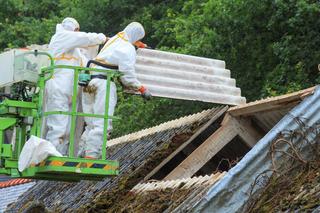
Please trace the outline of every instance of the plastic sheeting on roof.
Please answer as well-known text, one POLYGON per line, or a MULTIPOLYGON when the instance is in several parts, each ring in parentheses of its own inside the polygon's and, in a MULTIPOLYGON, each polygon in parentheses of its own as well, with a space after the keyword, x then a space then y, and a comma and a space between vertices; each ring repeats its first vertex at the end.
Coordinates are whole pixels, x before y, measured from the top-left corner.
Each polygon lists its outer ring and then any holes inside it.
POLYGON ((280 132, 287 130, 298 130, 299 125, 294 118, 302 118, 306 126, 311 126, 320 121, 320 88, 318 85, 313 95, 306 98, 297 106, 294 108, 271 129, 269 133, 265 135, 243 159, 234 167, 216 184, 211 188, 203 199, 194 206, 194 212, 212 212, 214 208, 214 213, 237 212, 243 211, 242 210, 249 198, 249 192, 251 188, 251 185, 254 181, 257 175, 268 169, 272 168, 270 157, 268 153, 271 142, 275 139, 280 132))
POLYGON ((194 100, 231 105, 245 104, 246 100, 244 97, 241 97, 241 89, 236 87, 236 81, 230 77, 230 70, 225 69, 225 61, 174 53, 164 51, 145 49, 138 49, 137 53, 136 68, 137 77, 141 82, 142 84, 146 85, 154 96, 188 100, 194 100))

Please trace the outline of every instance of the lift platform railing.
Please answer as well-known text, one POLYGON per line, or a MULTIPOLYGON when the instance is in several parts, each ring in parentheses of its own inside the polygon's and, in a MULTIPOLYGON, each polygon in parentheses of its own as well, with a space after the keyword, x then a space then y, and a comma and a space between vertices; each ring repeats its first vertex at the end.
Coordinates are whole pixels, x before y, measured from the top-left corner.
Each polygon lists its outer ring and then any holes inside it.
MULTIPOLYGON (((12 177, 20 177, 38 179, 72 181, 79 181, 84 179, 93 180, 101 180, 106 177, 119 174, 119 162, 114 160, 106 160, 107 150, 107 139, 108 119, 118 119, 113 116, 109 116, 109 104, 111 81, 122 74, 114 70, 62 65, 54 65, 54 61, 50 54, 45 52, 31 51, 18 55, 20 60, 29 62, 27 56, 29 54, 48 56, 51 64, 41 68, 40 74, 36 71, 37 78, 27 78, 34 80, 20 83, 26 83, 32 87, 33 91, 26 99, 12 99, 6 96, 0 100, 0 174, 10 175, 12 177), (18 160, 22 149, 27 139, 32 135, 41 137, 44 118, 55 114, 69 116, 71 117, 70 133, 69 154, 65 157, 50 157, 36 165, 32 165, 28 168, 21 172, 18 171, 18 160), (94 159, 78 158, 75 154, 75 143, 76 121, 77 116, 99 118, 104 119, 104 124, 102 148, 102 155, 101 159, 94 159), (89 72, 101 73, 106 76, 105 114, 95 114, 80 112, 77 111, 77 94, 79 89, 78 84, 79 75, 84 74, 87 78, 89 72), (73 92, 71 107, 71 111, 43 111, 45 87, 47 82, 52 78, 55 70, 61 68, 69 70, 74 73, 73 92), (13 131, 11 140, 6 139, 6 131, 13 131), (23 58, 23 54, 26 54, 26 58, 23 58)), ((29 73, 33 76, 36 73, 29 73)))
POLYGON ((85 67, 62 65, 54 65, 54 61, 50 54, 44 53, 40 53, 46 55, 50 58, 51 64, 49 67, 45 67, 41 69, 41 73, 39 76, 38 87, 39 85, 38 106, 38 115, 36 119, 36 128, 32 130, 34 135, 41 137, 41 128, 44 117, 57 114, 71 116, 71 122, 69 144, 69 150, 68 157, 74 157, 75 134, 76 128, 76 120, 77 116, 87 117, 91 117, 104 119, 103 141, 102 146, 102 154, 101 159, 104 160, 106 159, 106 149, 108 137, 107 131, 109 123, 108 120, 110 119, 115 120, 119 119, 117 117, 109 115, 109 107, 110 89, 112 80, 117 77, 122 75, 114 70, 101 69, 85 67), (105 114, 95 114, 79 112, 77 110, 77 96, 79 88, 78 83, 80 73, 87 73, 92 72, 104 74, 106 77, 106 85, 105 108, 105 114), (54 70, 63 68, 74 72, 73 92, 71 106, 71 111, 51 111, 43 112, 42 105, 43 107, 44 94, 45 86, 47 81, 51 79, 54 75, 54 70))

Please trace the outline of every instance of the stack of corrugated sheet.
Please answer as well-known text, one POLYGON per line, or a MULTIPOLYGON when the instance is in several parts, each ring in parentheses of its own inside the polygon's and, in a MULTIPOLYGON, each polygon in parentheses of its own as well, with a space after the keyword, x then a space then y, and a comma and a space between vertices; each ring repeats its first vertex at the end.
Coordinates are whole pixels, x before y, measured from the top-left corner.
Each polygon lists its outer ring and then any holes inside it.
POLYGON ((150 89, 151 93, 155 96, 189 100, 194 100, 231 105, 237 105, 245 103, 246 99, 241 96, 241 90, 237 88, 235 79, 232 79, 230 75, 230 70, 226 69, 224 61, 200 57, 155 50, 145 49, 138 49, 137 54, 136 69, 136 73, 139 80, 150 89))
MULTIPOLYGON (((225 61, 213 59, 163 51, 147 49, 137 49, 136 65, 135 65, 137 77, 141 83, 149 88, 153 96, 187 100, 193 100, 230 105, 238 105, 246 103, 246 99, 242 97, 240 88, 236 87, 236 80, 232 78, 230 70, 226 69, 225 61)), ((31 45, 27 47, 31 50, 37 49, 43 51, 48 51, 47 45, 31 45)))

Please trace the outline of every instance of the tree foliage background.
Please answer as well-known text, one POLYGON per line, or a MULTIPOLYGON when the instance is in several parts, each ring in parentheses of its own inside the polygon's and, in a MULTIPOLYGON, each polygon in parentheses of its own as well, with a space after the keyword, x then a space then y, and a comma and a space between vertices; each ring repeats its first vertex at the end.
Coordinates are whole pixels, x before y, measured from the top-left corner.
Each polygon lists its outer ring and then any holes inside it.
MULTIPOLYGON (((55 25, 67 16, 75 17, 79 22, 82 31, 93 32, 101 32, 111 36, 121 30, 131 21, 138 21, 143 24, 147 33, 144 41, 154 48, 207 57, 225 60, 244 96, 250 101, 264 97, 277 95, 302 89, 316 84, 320 82, 319 72, 317 67, 320 62, 320 2, 316 0, 150 0, 56 0, 0 0, 0 51, 6 48, 21 47, 30 44, 41 44, 48 43, 55 30, 55 25)), ((120 93, 116 113, 123 120, 114 124, 114 136, 131 132, 188 114, 212 107, 212 104, 196 102, 191 104, 186 101, 155 98, 151 101, 146 103, 139 97, 120 93)))

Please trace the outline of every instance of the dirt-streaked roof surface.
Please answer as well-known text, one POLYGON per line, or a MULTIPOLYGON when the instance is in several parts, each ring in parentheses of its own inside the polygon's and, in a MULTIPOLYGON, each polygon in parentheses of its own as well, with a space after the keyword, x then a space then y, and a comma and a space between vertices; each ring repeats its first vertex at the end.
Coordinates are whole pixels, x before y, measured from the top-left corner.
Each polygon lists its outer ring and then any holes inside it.
POLYGON ((9 207, 8 212, 14 212, 23 209, 27 209, 28 206, 36 201, 44 204, 47 209, 57 212, 63 212, 67 211, 72 212, 80 209, 84 209, 86 204, 91 203, 102 194, 110 192, 120 185, 123 180, 128 176, 135 175, 136 178, 133 186, 137 183, 160 162, 184 142, 190 138, 192 134, 208 121, 212 116, 221 111, 224 107, 220 107, 198 113, 190 123, 190 117, 181 118, 187 122, 183 122, 179 119, 179 125, 174 125, 170 128, 163 128, 159 132, 155 126, 154 131, 149 132, 136 140, 120 143, 109 148, 109 159, 115 159, 120 161, 120 175, 113 178, 108 178, 103 181, 98 182, 82 181, 78 183, 70 183, 47 181, 38 181, 36 185, 22 196, 18 201, 9 207), (137 173, 137 171, 142 172, 143 173, 137 173))

